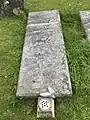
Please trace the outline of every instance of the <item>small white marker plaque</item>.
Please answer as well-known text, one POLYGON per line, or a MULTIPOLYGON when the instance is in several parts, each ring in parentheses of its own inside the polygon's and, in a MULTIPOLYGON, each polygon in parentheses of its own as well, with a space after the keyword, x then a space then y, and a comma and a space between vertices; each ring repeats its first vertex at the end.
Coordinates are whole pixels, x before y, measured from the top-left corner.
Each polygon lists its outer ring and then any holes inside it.
POLYGON ((47 98, 39 97, 38 99, 37 112, 37 118, 50 117, 55 117, 54 106, 54 100, 51 98, 47 98))

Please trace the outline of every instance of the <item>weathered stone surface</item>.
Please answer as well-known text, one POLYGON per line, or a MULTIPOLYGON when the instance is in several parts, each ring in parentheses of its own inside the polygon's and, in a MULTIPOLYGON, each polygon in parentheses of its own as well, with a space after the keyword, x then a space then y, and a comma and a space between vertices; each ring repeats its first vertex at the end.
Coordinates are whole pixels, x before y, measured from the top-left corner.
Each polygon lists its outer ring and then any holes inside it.
POLYGON ((90 11, 80 11, 80 15, 81 17, 82 23, 85 29, 85 31, 89 40, 90 40, 90 11))
POLYGON ((15 9, 22 10, 24 9, 24 0, 0 0, 0 15, 12 15, 13 13, 14 8, 15 9))
POLYGON ((35 24, 48 23, 59 22, 60 20, 60 19, 59 15, 57 11, 41 11, 43 12, 39 12, 29 13, 28 22, 28 24, 35 24))
POLYGON ((17 96, 29 96, 33 97, 38 96, 41 92, 45 92, 49 84, 52 88, 55 92, 55 96, 58 97, 62 96, 67 94, 68 95, 72 94, 72 91, 70 79, 67 62, 66 56, 64 43, 62 31, 61 26, 60 18, 58 17, 59 15, 60 14, 56 11, 46 11, 46 14, 45 12, 35 13, 29 13, 28 22, 26 33, 25 41, 23 51, 22 59, 21 63, 19 79, 17 92, 17 96), (53 22, 48 23, 48 19, 53 22), (50 18, 48 16, 54 16, 50 18), (40 20, 39 17, 39 13, 40 15, 40 20), (36 17, 37 15, 38 13, 38 17, 36 17), (51 19, 55 18, 54 19, 54 20, 51 19), (44 22, 43 20, 44 17, 44 22), (33 19, 32 17, 33 15, 33 19), (34 20, 35 18, 35 22, 34 20), (45 21, 46 19, 46 23, 45 21))

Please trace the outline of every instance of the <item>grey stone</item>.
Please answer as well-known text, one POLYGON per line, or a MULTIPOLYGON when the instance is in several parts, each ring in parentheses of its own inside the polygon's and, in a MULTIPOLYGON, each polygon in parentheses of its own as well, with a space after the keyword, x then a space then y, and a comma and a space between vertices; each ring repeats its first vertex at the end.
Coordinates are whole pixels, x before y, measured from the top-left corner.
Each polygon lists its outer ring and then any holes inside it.
POLYGON ((87 37, 90 41, 90 11, 80 11, 81 20, 84 27, 85 31, 87 35, 87 37))
POLYGON ((52 11, 45 11, 39 12, 29 13, 28 22, 28 24, 35 24, 48 23, 59 22, 60 21, 60 17, 59 16, 58 11, 54 10, 52 11))
POLYGON ((15 9, 20 10, 24 10, 24 0, 0 0, 0 15, 12 15, 13 13, 14 8, 15 9))
POLYGON ((16 96, 24 96, 37 97, 41 94, 39 93, 45 92, 48 86, 50 86, 55 92, 55 96, 58 97, 62 96, 63 95, 70 95, 72 94, 72 90, 70 78, 67 61, 65 50, 64 41, 61 26, 60 18, 58 17, 59 15, 60 14, 56 11, 46 11, 47 14, 44 13, 46 12, 40 12, 40 19, 37 18, 37 23, 32 19, 36 18, 36 14, 38 13, 29 13, 28 20, 28 24, 27 24, 25 40, 23 50, 23 52, 21 64, 19 78, 17 92, 16 96), (52 19, 53 19, 54 16, 54 21, 52 20, 52 22, 48 23, 48 17, 50 21, 49 14, 51 17, 51 14, 53 14, 51 18, 52 19), (31 20, 30 18, 33 16, 33 17, 31 20), (45 21, 47 22, 43 21, 43 17, 45 21))

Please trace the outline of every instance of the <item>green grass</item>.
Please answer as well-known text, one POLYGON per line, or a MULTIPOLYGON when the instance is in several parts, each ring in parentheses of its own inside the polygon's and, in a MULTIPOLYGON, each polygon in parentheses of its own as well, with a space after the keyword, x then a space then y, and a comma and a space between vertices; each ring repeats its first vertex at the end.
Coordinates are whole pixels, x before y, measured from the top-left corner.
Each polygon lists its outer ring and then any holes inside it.
MULTIPOLYGON (((36 11, 47 10, 58 9, 61 14, 62 23, 63 27, 65 42, 66 49, 67 53, 68 61, 70 72, 72 82, 73 90, 73 96, 69 98, 70 97, 61 98, 56 100, 56 116, 55 120, 90 120, 90 42, 86 40, 86 36, 80 21, 79 12, 81 10, 86 10, 90 9, 90 0, 26 0, 25 3, 25 8, 27 12, 30 11, 36 11)), ((0 120, 36 120, 36 110, 37 100, 23 99, 17 99, 15 95, 16 94, 16 90, 20 65, 20 63, 22 52, 24 40, 26 23, 26 20, 22 17, 12 16, 14 17, 6 18, 0 18, 0 120)), ((47 120, 53 120, 52 118, 47 120)))

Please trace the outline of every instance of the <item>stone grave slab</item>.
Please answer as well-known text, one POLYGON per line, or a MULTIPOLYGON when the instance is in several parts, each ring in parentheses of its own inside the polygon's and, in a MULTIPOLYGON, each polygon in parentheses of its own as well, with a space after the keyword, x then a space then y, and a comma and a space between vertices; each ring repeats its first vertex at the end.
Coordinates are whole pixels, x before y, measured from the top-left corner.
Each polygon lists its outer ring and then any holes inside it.
POLYGON ((29 13, 26 31, 25 40, 24 44, 22 57, 18 84, 17 91, 16 95, 19 96, 33 97, 37 97, 39 96, 41 92, 45 92, 46 91, 48 86, 52 87, 52 88, 55 92, 55 96, 58 97, 60 97, 66 95, 70 95, 72 94, 72 90, 69 72, 66 55, 64 42, 61 25, 60 17, 58 11, 55 10, 51 11, 37 12, 29 13), (39 17, 40 14, 40 19, 39 17))
POLYGON ((88 39, 90 40, 90 11, 80 11, 80 15, 82 22, 83 25, 88 39))

